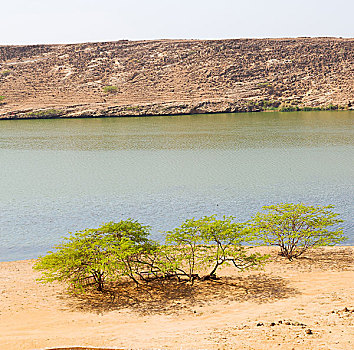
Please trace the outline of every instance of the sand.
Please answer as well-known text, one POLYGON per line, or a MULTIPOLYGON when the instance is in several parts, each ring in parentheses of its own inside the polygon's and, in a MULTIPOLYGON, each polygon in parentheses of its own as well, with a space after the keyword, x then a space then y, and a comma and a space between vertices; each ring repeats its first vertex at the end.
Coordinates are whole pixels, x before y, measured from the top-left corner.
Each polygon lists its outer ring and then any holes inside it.
POLYGON ((173 283, 142 288, 138 290, 133 286, 123 286, 115 297, 108 294, 101 296, 93 292, 79 298, 68 295, 61 284, 41 284, 36 281, 40 274, 32 270, 33 260, 0 263, 0 350, 40 349, 75 346, 126 349, 319 349, 354 349, 353 313, 354 275, 353 247, 334 247, 319 249, 307 254, 304 258, 289 262, 277 256, 275 249, 261 248, 272 253, 272 260, 263 270, 241 273, 231 268, 225 268, 220 272, 221 280, 196 282, 193 286, 189 284, 177 285, 173 283))

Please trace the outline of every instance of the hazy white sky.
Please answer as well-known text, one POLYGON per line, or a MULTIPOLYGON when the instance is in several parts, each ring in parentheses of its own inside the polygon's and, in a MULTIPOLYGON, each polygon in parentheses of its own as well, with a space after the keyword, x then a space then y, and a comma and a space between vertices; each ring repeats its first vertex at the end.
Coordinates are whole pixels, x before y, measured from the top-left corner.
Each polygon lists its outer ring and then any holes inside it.
POLYGON ((0 44, 72 43, 93 41, 113 41, 123 39, 137 40, 144 39, 177 38, 212 39, 252 37, 260 38, 265 37, 330 36, 354 37, 354 0, 195 0, 33 0, 0 0, 0 44))

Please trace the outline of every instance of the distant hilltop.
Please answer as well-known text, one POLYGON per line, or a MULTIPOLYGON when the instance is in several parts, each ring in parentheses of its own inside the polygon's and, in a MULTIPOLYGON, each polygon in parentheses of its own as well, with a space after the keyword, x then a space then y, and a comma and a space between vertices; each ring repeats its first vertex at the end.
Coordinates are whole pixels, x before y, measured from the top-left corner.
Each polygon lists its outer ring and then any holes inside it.
POLYGON ((183 40, 129 41, 57 45, 0 46, 0 119, 152 115, 255 111, 277 109, 287 110, 353 108, 354 100, 354 39, 330 38, 296 38, 290 39, 183 40))

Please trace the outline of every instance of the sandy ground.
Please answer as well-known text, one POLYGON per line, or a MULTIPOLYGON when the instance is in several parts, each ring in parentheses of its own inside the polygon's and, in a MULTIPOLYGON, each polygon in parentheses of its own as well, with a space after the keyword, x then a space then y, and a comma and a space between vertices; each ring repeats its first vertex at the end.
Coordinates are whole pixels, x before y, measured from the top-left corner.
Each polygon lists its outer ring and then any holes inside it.
POLYGON ((0 262, 0 350, 39 349, 76 346, 127 349, 304 349, 354 349, 353 315, 354 275, 353 247, 337 247, 317 250, 294 262, 289 262, 277 256, 274 249, 264 248, 272 251, 272 261, 261 271, 246 272, 240 273, 229 267, 220 272, 222 279, 212 282, 197 282, 193 285, 159 284, 138 290, 132 286, 121 286, 115 296, 106 294, 102 296, 92 293, 79 298, 68 295, 63 285, 55 284, 40 285, 35 279, 40 275, 32 270, 33 261, 0 262))

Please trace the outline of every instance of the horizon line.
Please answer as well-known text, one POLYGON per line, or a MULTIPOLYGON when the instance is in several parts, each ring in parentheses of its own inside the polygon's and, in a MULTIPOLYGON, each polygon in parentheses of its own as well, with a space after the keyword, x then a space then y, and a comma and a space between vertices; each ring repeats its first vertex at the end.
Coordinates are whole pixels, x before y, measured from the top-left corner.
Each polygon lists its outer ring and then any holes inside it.
POLYGON ((121 42, 139 42, 178 41, 216 41, 239 40, 275 40, 298 39, 343 39, 348 40, 354 39, 354 37, 336 36, 286 36, 284 37, 251 37, 217 38, 202 38, 204 39, 196 38, 166 38, 144 39, 127 39, 125 38, 114 40, 84 41, 74 42, 67 42, 45 43, 46 42, 38 43, 27 43, 18 44, 20 43, 10 44, 6 44, 0 43, 0 46, 39 46, 48 45, 52 46, 61 45, 67 45, 90 44, 98 43, 121 42))

